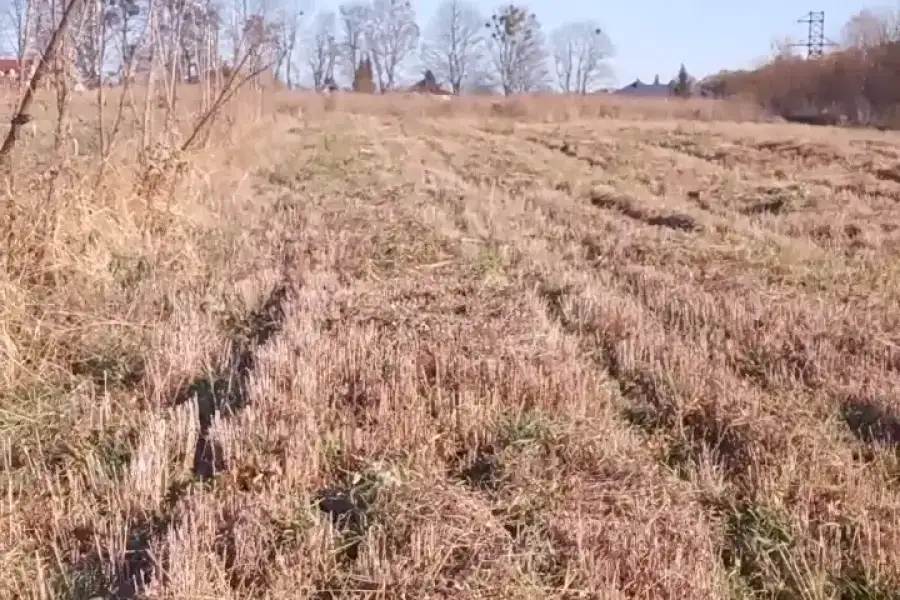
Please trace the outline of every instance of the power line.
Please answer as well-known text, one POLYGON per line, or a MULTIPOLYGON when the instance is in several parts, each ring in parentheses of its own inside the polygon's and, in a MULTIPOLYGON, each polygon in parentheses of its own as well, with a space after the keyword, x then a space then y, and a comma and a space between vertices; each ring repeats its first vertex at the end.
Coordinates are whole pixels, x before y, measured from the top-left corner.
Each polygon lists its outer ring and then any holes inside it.
POLYGON ((794 47, 807 47, 807 59, 819 58, 823 56, 825 48, 838 45, 825 39, 825 15, 824 11, 810 11, 802 18, 796 22, 808 24, 808 36, 806 41, 788 45, 794 47))

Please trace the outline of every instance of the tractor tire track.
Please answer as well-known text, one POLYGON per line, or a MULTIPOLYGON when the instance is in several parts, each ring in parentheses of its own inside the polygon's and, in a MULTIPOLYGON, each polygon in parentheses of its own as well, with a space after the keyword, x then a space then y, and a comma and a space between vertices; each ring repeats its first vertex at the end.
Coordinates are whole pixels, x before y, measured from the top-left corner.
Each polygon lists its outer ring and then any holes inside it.
MULTIPOLYGON (((295 281, 284 280, 271 291, 261 307, 248 314, 240 324, 248 335, 237 335, 230 341, 231 353, 218 377, 197 380, 176 393, 164 419, 173 419, 181 406, 196 402, 197 438, 194 449, 192 473, 196 481, 209 482, 228 470, 224 449, 212 436, 210 431, 216 417, 226 419, 236 416, 250 405, 247 387, 256 365, 256 351, 279 333, 285 318, 285 306, 297 285, 295 281)), ((161 542, 180 528, 179 505, 189 491, 188 482, 178 482, 170 487, 163 504, 157 512, 131 523, 126 534, 123 557, 117 558, 104 548, 90 551, 69 567, 76 572, 94 572, 106 570, 103 565, 111 565, 111 576, 101 589, 94 589, 91 593, 118 600, 131 600, 140 596, 146 588, 167 572, 170 559, 165 552, 161 555, 155 553, 153 547, 164 546, 161 542)), ((76 538, 87 540, 95 533, 89 529, 75 533, 76 538)))
MULTIPOLYGON (((222 445, 215 437, 215 422, 235 418, 251 406, 251 381, 259 366, 259 349, 275 341, 290 317, 286 311, 306 285, 291 274, 294 270, 290 263, 305 258, 291 255, 285 257, 281 282, 274 286, 260 306, 229 327, 236 332, 230 340, 228 354, 216 374, 194 381, 173 393, 169 410, 173 415, 196 402, 195 414, 197 437, 194 447, 191 471, 194 482, 214 487, 219 478, 234 471, 222 445)), ((98 594, 123 600, 136 598, 152 586, 165 587, 171 559, 166 551, 168 541, 187 525, 181 506, 193 487, 192 482, 180 482, 171 487, 165 501, 156 514, 131 525, 123 558, 117 559, 104 550, 92 553, 76 567, 82 569, 110 562, 115 564, 103 590, 93 590, 98 594)), ((412 222, 428 209, 426 196, 416 205, 393 206, 372 193, 339 198, 338 203, 353 205, 356 220, 338 219, 325 225, 341 238, 354 239, 353 245, 370 249, 365 259, 375 259, 386 250, 377 246, 384 243, 399 246, 391 249, 392 260, 377 269, 375 280, 389 288, 393 277, 409 276, 406 270, 413 264, 395 264, 397 254, 405 261, 419 262, 428 257, 400 251, 404 241, 398 242, 369 227, 370 223, 412 222), (360 241, 365 238, 373 238, 368 246, 360 241)), ((321 489, 309 491, 320 511, 332 520, 337 530, 353 541, 339 551, 347 566, 352 565, 369 524, 366 502, 354 485, 340 480, 321 489)), ((349 396, 343 400, 361 423, 367 420, 366 392, 355 393, 352 381, 349 396)), ((234 540, 227 535, 228 525, 226 521, 221 558, 227 569, 234 561, 234 540)), ((412 291, 398 287, 394 293, 401 299, 412 291)), ((448 244, 458 244, 458 237, 444 232, 448 244)), ((444 300, 436 294, 426 303, 436 305, 444 300)), ((419 306, 419 312, 430 313, 428 306, 419 306)), ((409 239, 408 243, 412 249, 417 240, 409 239)), ((390 330, 398 324, 383 323, 390 330)), ((236 579, 232 586, 244 585, 236 579)), ((457 278, 458 272, 447 276, 457 278)))
MULTIPOLYGON (((478 206, 485 212, 502 216, 503 222, 496 224, 495 233, 501 242, 509 244, 522 253, 518 261, 523 287, 536 291, 548 320, 563 333, 576 339, 598 374, 608 377, 618 385, 622 421, 642 428, 649 435, 663 431, 672 441, 665 458, 671 465, 686 470, 710 454, 738 489, 745 489, 750 485, 747 469, 757 441, 746 424, 722 418, 723 409, 714 399, 718 391, 691 388, 690 371, 701 369, 705 358, 692 350, 677 336, 667 334, 659 321, 623 290, 620 283, 594 270, 590 262, 584 262, 571 252, 573 241, 562 232, 573 227, 572 215, 583 211, 590 215, 591 206, 576 199, 557 197, 545 204, 539 201, 517 201, 520 192, 501 188, 488 206, 478 206), (603 312, 592 317, 588 329, 577 319, 599 309, 593 298, 605 298, 603 312), (586 274, 574 286, 560 281, 560 272, 578 272, 586 274), (648 331, 642 348, 628 332, 648 331), (696 404, 687 400, 698 391, 703 392, 707 402, 696 404), (546 245, 521 245, 522 239, 545 239, 546 245), (681 388, 671 386, 668 376, 674 368, 681 388), (666 361, 667 354, 681 356, 677 361, 666 361), (635 361, 635 351, 649 359, 635 361), (555 200, 562 204, 557 212, 551 205, 555 200), (614 321, 629 321, 620 327, 614 321)), ((441 142, 431 137, 428 141, 440 156, 451 156, 453 151, 434 147, 441 142)), ((466 193, 447 195, 465 204, 466 193)), ((660 460, 651 450, 644 450, 649 460, 660 460)), ((456 171, 459 180, 466 181, 465 174, 456 171)), ((740 385, 734 384, 728 391, 737 391, 740 385)))
MULTIPOLYGON (((799 460, 809 468, 818 468, 822 465, 798 447, 790 451, 797 414, 777 398, 794 388, 771 389, 735 366, 717 361, 710 366, 710 357, 723 354, 721 342, 708 327, 697 329, 694 325, 715 312, 690 314, 696 303, 689 297, 668 298, 660 294, 655 301, 644 286, 630 275, 629 265, 613 264, 607 273, 596 272, 596 261, 607 251, 602 246, 591 248, 590 260, 576 270, 596 275, 567 283, 558 277, 560 262, 584 260, 565 250, 568 240, 549 238, 551 250, 532 255, 534 284, 545 299, 548 315, 571 335, 580 336, 583 346, 618 383, 621 396, 625 399, 625 418, 649 435, 662 431, 671 442, 665 460, 678 469, 695 469, 711 456, 733 486, 727 503, 709 506, 711 516, 719 515, 735 524, 721 548, 724 567, 749 551, 741 536, 753 536, 754 519, 743 516, 759 514, 758 491, 763 483, 755 478, 760 469, 777 469, 779 463, 799 460)), ((895 443, 895 417, 885 415, 866 399, 845 400, 840 411, 854 432, 870 431, 869 438, 895 443)), ((593 234, 591 221, 559 216, 573 213, 564 206, 545 210, 540 202, 529 205, 538 209, 547 220, 577 231, 572 238, 589 239, 593 234)), ((773 367, 773 374, 783 373, 790 379, 816 385, 804 373, 810 370, 786 355, 773 367)), ((867 497, 877 497, 877 485, 853 476, 853 485, 869 490, 867 497)), ((818 418, 822 423, 812 431, 823 429, 835 405, 827 402, 818 418)), ((808 480, 827 481, 834 477, 827 470, 807 474, 808 480)), ((782 583, 790 589, 800 584, 784 571, 782 583)), ((759 577, 751 571, 744 575, 752 588, 759 577)), ((535 227, 531 234, 538 237, 554 230, 535 227)), ((567 202, 565 195, 556 196, 558 202, 567 202)), ((527 216, 523 222, 534 223, 533 217, 527 216)), ((521 193, 507 188, 506 194, 521 193)), ((734 330, 730 337, 741 337, 734 330)), ((570 198, 569 203, 582 204, 570 198)))
MULTIPOLYGON (((191 479, 177 479, 169 484, 162 502, 156 509, 131 521, 124 535, 125 543, 118 552, 97 543, 67 568, 76 573, 106 573, 105 576, 90 576, 96 583, 78 592, 118 600, 132 600, 141 596, 151 585, 165 585, 166 574, 171 566, 166 542, 183 527, 182 505, 188 498, 195 483, 209 487, 230 468, 224 447, 214 438, 213 427, 217 420, 230 420, 251 406, 249 386, 257 366, 259 350, 274 340, 282 330, 286 317, 287 306, 305 285, 297 275, 299 265, 311 262, 310 243, 298 244, 295 232, 286 232, 289 236, 282 239, 280 264, 273 265, 281 272, 280 277, 257 308, 226 325, 233 332, 227 344, 228 352, 213 375, 197 379, 171 392, 169 401, 151 423, 165 428, 194 430, 196 435, 190 469, 191 479), (179 421, 194 403, 194 427, 179 421)), ((160 441, 156 431, 146 431, 138 438, 135 455, 144 444, 151 448, 160 441)), ((89 526, 73 534, 83 544, 99 534, 89 526)), ((124 468, 146 470, 147 466, 135 465, 131 459, 124 468)), ((279 210, 287 210, 283 196, 278 201, 279 210)))
POLYGON ((285 306, 296 283, 291 281, 282 281, 271 291, 261 307, 247 315, 237 326, 238 332, 230 342, 231 352, 221 374, 215 377, 196 380, 175 394, 173 407, 196 401, 199 431, 193 457, 193 473, 200 481, 209 479, 228 469, 223 449, 210 435, 210 430, 216 417, 231 418, 249 406, 248 382, 256 366, 256 350, 264 345, 281 331, 285 318, 285 306))

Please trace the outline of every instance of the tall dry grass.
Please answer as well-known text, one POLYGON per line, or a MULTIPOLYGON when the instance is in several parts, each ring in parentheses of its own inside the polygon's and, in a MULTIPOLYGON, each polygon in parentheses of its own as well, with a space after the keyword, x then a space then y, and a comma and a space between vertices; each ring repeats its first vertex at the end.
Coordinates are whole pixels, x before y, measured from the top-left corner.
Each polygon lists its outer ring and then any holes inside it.
MULTIPOLYGON (((324 95, 244 91, 222 110, 205 146, 183 154, 178 147, 199 120, 200 100, 196 86, 179 89, 179 109, 168 130, 160 131, 149 152, 141 147, 143 89, 137 86, 129 90, 121 116, 111 109, 105 114, 107 129, 118 119, 118 131, 103 180, 98 182, 96 95, 88 91, 73 95, 69 111, 72 116, 68 140, 59 152, 54 151, 51 134, 57 115, 51 94, 38 95, 34 116, 16 150, 13 176, 4 190, 1 234, 4 245, 4 310, 12 311, 3 318, 11 360, 6 361, 6 380, 26 388, 39 381, 51 382, 44 363, 56 361, 59 352, 79 354, 77 350, 63 350, 84 332, 71 323, 73 310, 90 321, 83 308, 101 306, 113 312, 95 317, 112 322, 128 314, 140 314, 156 301, 136 300, 122 303, 121 290, 114 286, 117 275, 103 272, 117 261, 132 264, 124 270, 153 268, 174 251, 185 213, 209 211, 212 191, 223 192, 259 165, 252 142, 271 138, 270 130, 292 121, 299 129, 334 112, 415 117, 479 118, 503 122, 558 122, 599 119, 657 120, 680 119, 744 121, 761 118, 749 107, 738 103, 704 100, 624 100, 603 96, 583 98, 527 97, 504 99, 460 97, 444 103, 434 98, 409 95, 374 96, 350 94, 324 95), (264 132, 264 138, 252 137, 248 132, 264 132)), ((121 90, 110 89, 104 99, 110 108, 119 106, 121 90)), ((158 103, 151 118, 158 124, 165 120, 165 107, 158 103)), ((223 266, 204 258, 212 272, 223 266)), ((9 111, 15 103, 12 93, 5 96, 9 111)))
MULTIPOLYGON (((147 418, 161 418, 183 380, 215 367, 210 362, 221 350, 214 324, 253 300, 235 296, 234 283, 266 271, 258 266, 281 252, 247 233, 266 230, 273 216, 271 199, 260 198, 248 184, 248 175, 259 167, 272 122, 257 115, 271 113, 259 95, 249 91, 224 108, 206 143, 184 153, 178 148, 198 119, 196 101, 185 88, 181 112, 148 148, 143 145, 140 95, 127 102, 117 139, 101 171, 94 95, 73 96, 68 134, 62 148, 54 148, 52 130, 57 117, 49 97, 39 96, 33 120, 18 143, 0 205, 0 257, 0 437, 3 441, 0 485, 9 501, 3 510, 4 541, 0 543, 0 597, 83 597, 85 583, 66 579, 59 566, 73 546, 59 537, 61 520, 78 519, 94 497, 122 493, 123 514, 135 516, 148 508, 125 487, 118 493, 108 486, 119 480, 118 461, 135 450, 147 433, 147 418), (78 465, 104 463, 107 470, 78 465)), ((166 110, 158 107, 152 116, 161 124, 166 110)), ((115 90, 106 96, 112 106, 118 101, 115 90)), ((117 547, 118 541, 104 538, 103 543, 117 547)))
POLYGON ((605 94, 588 96, 530 95, 508 97, 475 96, 441 97, 411 94, 361 95, 340 93, 332 96, 323 96, 312 94, 286 94, 278 97, 288 106, 300 105, 311 114, 317 114, 321 111, 337 110, 363 114, 393 114, 400 116, 497 117, 527 121, 560 122, 583 119, 663 120, 668 119, 746 122, 764 119, 764 112, 751 103, 735 100, 660 98, 627 98, 605 94))

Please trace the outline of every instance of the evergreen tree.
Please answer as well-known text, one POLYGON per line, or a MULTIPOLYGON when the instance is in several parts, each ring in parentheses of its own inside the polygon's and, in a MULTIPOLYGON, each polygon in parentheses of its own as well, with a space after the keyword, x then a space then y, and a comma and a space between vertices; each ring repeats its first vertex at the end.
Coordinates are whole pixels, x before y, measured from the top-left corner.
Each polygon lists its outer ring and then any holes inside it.
POLYGON ((354 92, 373 94, 375 93, 375 89, 372 64, 369 57, 365 56, 360 62, 359 66, 356 71, 353 83, 353 88, 354 92))
POLYGON ((683 98, 687 98, 691 96, 691 90, 692 84, 690 76, 685 68, 684 64, 681 64, 672 92, 675 95, 683 98))

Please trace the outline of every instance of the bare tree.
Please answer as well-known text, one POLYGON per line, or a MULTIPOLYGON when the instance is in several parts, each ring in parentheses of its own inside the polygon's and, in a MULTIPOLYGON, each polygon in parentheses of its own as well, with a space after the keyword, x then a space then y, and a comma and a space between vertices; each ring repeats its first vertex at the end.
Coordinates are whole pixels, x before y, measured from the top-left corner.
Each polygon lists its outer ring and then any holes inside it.
POLYGON ((520 6, 510 5, 502 8, 493 14, 487 26, 491 33, 491 55, 497 75, 505 95, 516 93, 526 93, 543 89, 549 81, 548 58, 543 32, 535 14, 520 6))
POLYGON ((280 63, 276 67, 276 72, 284 72, 284 80, 289 89, 293 88, 293 68, 300 27, 304 11, 297 8, 285 8, 279 11, 278 42, 282 51, 279 59, 280 63))
POLYGON ((594 91, 601 81, 610 77, 612 73, 608 60, 612 54, 612 45, 608 37, 597 24, 591 21, 565 23, 552 33, 553 55, 559 88, 564 93, 586 94, 594 91))
MULTIPOLYGON (((770 46, 772 54, 772 59, 777 60, 788 60, 796 57, 795 47, 797 42, 792 36, 783 36, 772 40, 770 46)), ((768 57, 762 60, 762 64, 768 63, 770 59, 768 57)))
POLYGON ((426 38, 422 46, 421 55, 423 67, 432 71, 438 79, 449 82, 454 94, 459 94, 464 84, 471 82, 482 69, 486 46, 484 19, 468 0, 443 0, 427 29, 426 38))
POLYGON ((198 75, 197 55, 199 31, 202 29, 203 13, 206 7, 196 0, 158 0, 154 5, 153 27, 154 27, 153 51, 164 78, 161 87, 166 106, 164 131, 171 131, 179 101, 179 84, 186 82, 195 82, 198 75))
POLYGON ((414 9, 408 0, 373 0, 370 16, 365 31, 366 42, 377 78, 382 93, 393 90, 399 68, 417 47, 420 35, 419 27, 416 22, 414 9))
POLYGON ((4 12, 5 29, 8 31, 19 66, 19 84, 22 85, 26 74, 21 71, 26 59, 30 59, 29 53, 31 46, 31 32, 33 5, 30 0, 10 0, 4 12))
POLYGON ((348 78, 352 79, 365 50, 365 32, 371 11, 371 7, 364 2, 359 1, 342 5, 339 8, 340 33, 339 44, 339 56, 342 69, 348 78))
MULTIPOLYGON (((251 9, 247 0, 232 0, 229 7, 225 12, 228 20, 225 29, 229 48, 231 52, 230 64, 236 64, 240 50, 241 36, 241 27, 251 13, 251 9)), ((169 0, 156 0, 161 2, 165 2, 169 0)))
POLYGON ((882 9, 864 9, 852 17, 844 26, 842 30, 842 40, 845 46, 859 49, 864 51, 886 43, 897 41, 900 37, 900 15, 894 10, 884 8, 882 9))
POLYGON ((310 37, 310 46, 307 52, 307 61, 312 75, 315 88, 318 92, 328 82, 333 81, 336 62, 339 57, 339 49, 335 34, 336 26, 336 16, 334 12, 328 11, 316 15, 310 37))
MULTIPOLYGON (((132 32, 134 21, 142 16, 141 5, 135 0, 91 0, 83 4, 79 18, 80 26, 72 31, 70 38, 76 71, 82 83, 90 87, 102 86, 105 75, 112 67, 115 71, 115 42, 132 32)), ((129 56, 123 54, 119 57, 119 62, 130 60, 129 56)), ((185 35, 185 43, 190 47, 190 36, 185 35)))

